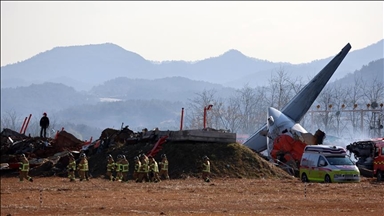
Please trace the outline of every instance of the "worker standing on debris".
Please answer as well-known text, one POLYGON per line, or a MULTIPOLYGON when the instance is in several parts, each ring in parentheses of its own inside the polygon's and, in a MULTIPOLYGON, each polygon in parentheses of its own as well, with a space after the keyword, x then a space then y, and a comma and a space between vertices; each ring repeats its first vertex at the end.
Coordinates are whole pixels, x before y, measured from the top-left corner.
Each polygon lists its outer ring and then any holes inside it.
POLYGON ((161 156, 162 160, 163 161, 159 162, 159 170, 160 168, 159 174, 159 176, 161 179, 163 175, 165 179, 169 180, 168 167, 168 161, 166 155, 167 154, 162 154, 161 156))
POLYGON ((31 182, 33 182, 33 178, 28 175, 29 169, 29 162, 25 155, 23 153, 20 157, 20 161, 19 174, 19 180, 21 183, 24 179, 24 178, 31 182))
POLYGON ((149 170, 149 162, 148 158, 145 154, 141 154, 140 159, 141 165, 139 170, 139 174, 137 182, 141 182, 140 183, 145 179, 146 182, 150 181, 149 180, 148 172, 149 170))
POLYGON ((206 156, 203 157, 203 162, 202 166, 203 168, 202 173, 202 177, 205 182, 210 182, 209 176, 210 172, 210 162, 208 157, 206 156))
POLYGON ((141 168, 141 163, 138 156, 135 156, 134 159, 135 163, 133 175, 133 180, 137 182, 138 181, 140 166, 141 168))
POLYGON ((158 165, 154 158, 151 156, 149 156, 149 172, 151 173, 150 176, 151 174, 151 179, 149 179, 153 182, 159 182, 161 181, 159 177, 159 172, 158 165))
POLYGON ((44 138, 46 138, 46 130, 49 126, 49 118, 47 116, 47 112, 46 114, 44 111, 43 116, 40 120, 40 125, 41 129, 40 133, 40 137, 43 138, 43 132, 44 134, 44 138))
POLYGON ((87 158, 86 157, 85 153, 82 153, 80 156, 81 159, 78 166, 78 170, 80 179, 80 181, 83 181, 85 178, 88 182, 89 179, 88 178, 87 172, 89 171, 88 162, 87 158))
POLYGON ((117 157, 116 166, 116 180, 118 181, 122 181, 122 165, 121 163, 122 159, 122 155, 118 155, 117 157))
POLYGON ((113 170, 115 170, 115 166, 116 166, 115 162, 112 156, 112 155, 109 154, 107 157, 108 162, 107 165, 107 172, 106 174, 110 181, 114 181, 115 180, 113 176, 113 170))
POLYGON ((70 179, 70 183, 71 182, 75 181, 75 177, 76 163, 75 159, 72 153, 70 153, 68 154, 69 158, 69 164, 67 166, 68 174, 68 178, 70 179))
POLYGON ((127 182, 128 180, 128 179, 129 163, 125 156, 126 155, 122 155, 121 163, 119 164, 121 164, 122 180, 123 182, 127 182))

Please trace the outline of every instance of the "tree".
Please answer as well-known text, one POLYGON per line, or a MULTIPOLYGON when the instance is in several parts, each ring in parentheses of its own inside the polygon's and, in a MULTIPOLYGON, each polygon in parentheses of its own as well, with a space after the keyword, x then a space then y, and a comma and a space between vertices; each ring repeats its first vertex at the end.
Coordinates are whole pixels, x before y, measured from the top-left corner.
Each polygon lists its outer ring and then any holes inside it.
MULTIPOLYGON (((363 85, 361 77, 354 76, 354 82, 352 86, 346 88, 346 93, 347 91, 346 98, 346 108, 355 109, 355 104, 357 105, 361 102, 362 104, 363 100, 363 85)), ((356 134, 358 126, 358 117, 355 112, 349 112, 345 114, 350 118, 348 118, 349 120, 352 124, 352 132, 354 133, 350 134, 352 136, 356 134)))
POLYGON ((265 114, 264 108, 267 104, 265 100, 266 96, 265 97, 266 92, 261 89, 255 89, 251 88, 247 85, 242 88, 242 89, 238 90, 236 95, 232 99, 233 103, 238 104, 238 111, 237 115, 240 115, 239 132, 249 134, 253 133, 257 128, 264 124, 266 120, 265 115, 261 114, 264 112, 265 114))
POLYGON ((17 115, 16 111, 10 110, 9 111, 5 111, 1 118, 1 130, 5 129, 6 128, 19 132, 20 128, 21 129, 21 124, 19 129, 19 124, 21 121, 17 116, 17 115))
POLYGON ((229 129, 232 132, 236 133, 239 129, 241 126, 241 122, 242 116, 240 110, 240 105, 237 99, 233 97, 228 99, 227 106, 222 103, 220 103, 220 110, 219 108, 218 113, 215 117, 221 120, 221 124, 225 129, 229 129))
POLYGON ((286 70, 282 67, 281 67, 276 71, 276 75, 272 74, 271 76, 269 89, 270 93, 270 106, 280 110, 288 103, 290 99, 294 97, 294 96, 302 87, 301 80, 300 78, 292 79, 291 78, 286 70))
MULTIPOLYGON (((196 97, 193 98, 189 100, 188 107, 185 111, 186 115, 185 114, 186 120, 186 128, 203 128, 203 115, 204 107, 208 106, 210 104, 217 104, 215 100, 216 89, 212 89, 208 90, 204 89, 201 93, 196 93, 196 97)), ((211 120, 212 117, 207 117, 211 120)))
MULTIPOLYGON (((367 100, 367 104, 370 104, 370 109, 374 110, 378 108, 378 102, 383 101, 384 101, 384 84, 381 78, 376 77, 373 81, 372 83, 367 83, 363 85, 364 87, 364 98, 366 102, 367 100)), ((370 132, 374 132, 370 135, 372 136, 381 136, 381 135, 378 129, 379 129, 379 120, 383 114, 378 111, 373 111, 371 112, 367 112, 365 113, 366 119, 366 124, 364 125, 369 125, 370 132)))
MULTIPOLYGON (((346 89, 342 86, 334 86, 333 101, 333 110, 335 111, 334 114, 336 122, 336 133, 339 137, 340 135, 340 130, 341 118, 343 115, 341 114, 342 109, 342 105, 346 103, 347 102, 346 97, 348 93, 347 93, 346 89)), ((344 129, 345 127, 343 126, 342 128, 344 129)))
POLYGON ((334 89, 328 85, 327 84, 319 95, 317 99, 318 103, 319 103, 320 107, 324 107, 324 111, 326 112, 318 114, 319 118, 316 119, 320 121, 316 121, 318 128, 323 128, 320 126, 323 126, 325 130, 325 131, 329 131, 331 129, 331 125, 332 115, 330 114, 332 107, 329 107, 329 105, 332 105, 334 101, 333 99, 334 89))

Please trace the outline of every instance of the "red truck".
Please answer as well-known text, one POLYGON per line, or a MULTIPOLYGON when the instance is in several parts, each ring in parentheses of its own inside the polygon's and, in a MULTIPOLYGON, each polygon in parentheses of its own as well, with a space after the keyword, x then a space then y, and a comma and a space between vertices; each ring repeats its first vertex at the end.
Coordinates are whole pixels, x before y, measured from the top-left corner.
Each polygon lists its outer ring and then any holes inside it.
POLYGON ((356 164, 360 171, 360 174, 366 177, 376 177, 378 181, 384 181, 383 177, 384 173, 384 138, 373 139, 364 141, 360 141, 352 143, 346 146, 347 150, 354 154, 355 159, 357 160, 356 164))

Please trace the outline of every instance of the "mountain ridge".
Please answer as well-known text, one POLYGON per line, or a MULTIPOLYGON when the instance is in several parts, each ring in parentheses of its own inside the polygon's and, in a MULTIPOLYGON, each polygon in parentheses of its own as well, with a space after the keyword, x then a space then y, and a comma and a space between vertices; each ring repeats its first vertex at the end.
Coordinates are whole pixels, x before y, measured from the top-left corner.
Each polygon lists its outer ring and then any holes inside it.
MULTIPOLYGON (((233 53, 237 53, 246 57, 262 61, 266 61, 274 63, 286 63, 290 64, 295 65, 309 64, 320 60, 325 60, 333 57, 333 55, 320 59, 313 60, 308 62, 296 63, 292 63, 284 61, 271 61, 264 59, 259 58, 245 55, 240 50, 233 48, 229 49, 221 54, 214 56, 203 58, 196 60, 191 61, 185 60, 153 60, 145 58, 139 54, 124 48, 118 45, 111 42, 104 42, 106 43, 85 44, 79 45, 61 46, 57 46, 45 51, 40 52, 36 54, 29 58, 12 63, 7 64, 3 66, 0 67, 3 67, 13 65, 24 62, 30 59, 45 53, 59 49, 64 48, 78 48, 90 46, 90 47, 95 46, 111 45, 112 46, 131 53, 141 57, 143 59, 148 61, 153 62, 156 64, 160 63, 177 62, 195 63, 201 61, 212 58, 223 56, 229 53, 229 54, 233 53)), ((380 40, 367 46, 366 47, 354 50, 352 50, 352 52, 366 49, 378 44, 384 44, 384 39, 380 40)))
MULTIPOLYGON (((295 64, 280 62, 273 62, 249 57, 235 49, 231 49, 220 55, 193 62, 179 61, 164 61, 155 63, 136 53, 127 50, 113 43, 96 44, 59 47, 40 53, 24 61, 1 67, 1 81, 2 87, 8 87, 25 86, 33 83, 37 84, 52 81, 62 80, 63 83, 79 90, 87 90, 108 80, 118 77, 123 77, 145 79, 155 79, 178 76, 185 77, 193 80, 210 82, 224 85, 228 87, 241 88, 246 82, 253 86, 268 82, 268 78, 273 71, 279 68, 285 68, 296 76, 308 75, 308 71, 315 73, 321 69, 331 57, 325 59, 315 60, 309 63, 301 64, 295 64)), ((380 59, 383 55, 382 47, 384 39, 365 48, 350 52, 341 65, 334 77, 339 78, 374 60, 380 59)))

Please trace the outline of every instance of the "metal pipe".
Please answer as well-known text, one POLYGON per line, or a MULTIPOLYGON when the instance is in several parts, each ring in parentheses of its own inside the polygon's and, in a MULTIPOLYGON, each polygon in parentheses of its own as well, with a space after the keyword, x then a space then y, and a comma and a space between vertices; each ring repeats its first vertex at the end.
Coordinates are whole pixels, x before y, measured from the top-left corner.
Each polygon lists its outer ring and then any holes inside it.
POLYGON ((32 115, 33 114, 30 114, 27 121, 24 129, 23 134, 25 134, 27 128, 30 121, 30 119, 32 115))
POLYGON ((25 117, 24 121, 21 128, 19 133, 21 134, 22 133, 26 122, 28 117, 25 117))
POLYGON ((204 106, 204 110, 203 123, 203 128, 206 129, 206 112, 207 108, 205 107, 204 106))
POLYGON ((183 120, 184 112, 184 108, 182 108, 181 115, 180 127, 180 131, 182 131, 183 127, 183 120))

